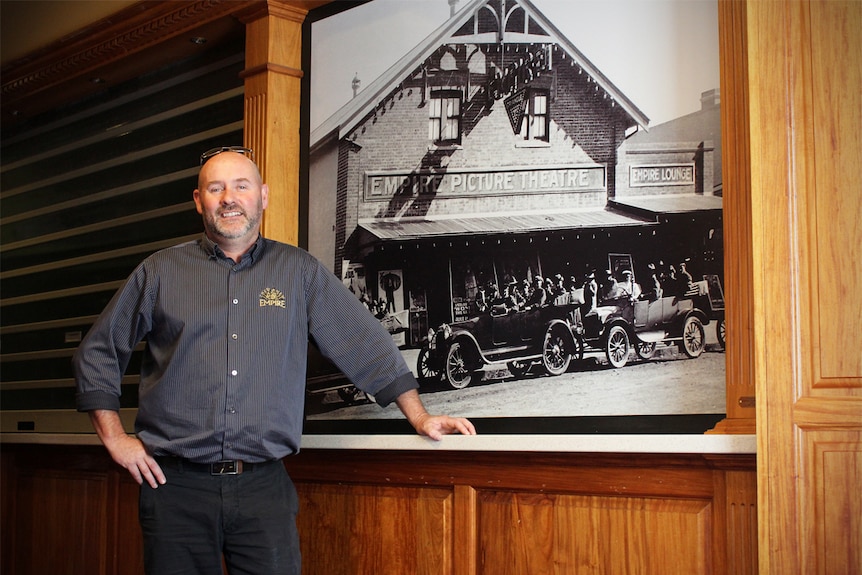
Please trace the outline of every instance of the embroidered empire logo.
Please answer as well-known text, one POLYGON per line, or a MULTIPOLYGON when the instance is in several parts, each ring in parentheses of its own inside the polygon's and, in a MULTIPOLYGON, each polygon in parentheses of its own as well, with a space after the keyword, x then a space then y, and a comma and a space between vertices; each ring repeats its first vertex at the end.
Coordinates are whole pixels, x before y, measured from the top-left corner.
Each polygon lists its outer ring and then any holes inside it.
POLYGON ((286 304, 284 294, 280 291, 274 288, 266 288, 261 293, 259 297, 259 303, 260 307, 275 306, 282 308, 285 308, 286 304))

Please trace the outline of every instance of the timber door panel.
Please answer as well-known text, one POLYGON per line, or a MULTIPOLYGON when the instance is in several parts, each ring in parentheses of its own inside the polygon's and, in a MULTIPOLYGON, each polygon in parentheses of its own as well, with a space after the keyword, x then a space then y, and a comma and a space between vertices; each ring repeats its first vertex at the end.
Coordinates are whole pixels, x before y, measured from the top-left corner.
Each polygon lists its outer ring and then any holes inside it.
POLYGON ((480 575, 567 574, 695 575, 714 573, 711 558, 712 509, 707 500, 638 498, 494 492, 486 492, 479 495, 480 575))
POLYGON ((105 475, 86 472, 41 469, 36 473, 23 473, 17 477, 18 485, 16 546, 14 550, 14 573, 32 574, 97 575, 105 572, 108 484, 105 475))
POLYGON ((453 573, 452 560, 453 533, 452 529, 453 493, 452 489, 296 483, 301 504, 297 522, 301 536, 304 575, 344 575, 363 574, 386 575, 447 575, 453 573))

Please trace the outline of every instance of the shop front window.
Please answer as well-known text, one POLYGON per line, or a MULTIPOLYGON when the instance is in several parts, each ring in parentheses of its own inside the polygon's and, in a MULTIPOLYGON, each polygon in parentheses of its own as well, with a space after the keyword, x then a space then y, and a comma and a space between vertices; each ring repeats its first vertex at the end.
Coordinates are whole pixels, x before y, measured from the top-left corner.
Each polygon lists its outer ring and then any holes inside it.
POLYGON ((508 285, 513 292, 522 291, 524 279, 530 284, 538 269, 538 258, 534 255, 509 255, 502 257, 485 257, 481 254, 476 254, 469 258, 453 259, 451 271, 452 315, 455 321, 465 320, 488 310, 494 299, 498 297, 503 285, 508 285))

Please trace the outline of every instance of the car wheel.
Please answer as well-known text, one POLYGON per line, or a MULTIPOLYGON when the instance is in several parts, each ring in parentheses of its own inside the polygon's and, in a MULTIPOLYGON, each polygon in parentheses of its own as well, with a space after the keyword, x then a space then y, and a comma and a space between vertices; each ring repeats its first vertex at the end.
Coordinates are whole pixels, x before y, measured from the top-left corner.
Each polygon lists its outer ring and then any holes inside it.
POLYGON ((644 360, 648 360, 653 357, 655 353, 657 344, 654 342, 648 342, 638 341, 635 346, 635 350, 638 357, 644 360))
POLYGON ((468 365, 462 345, 458 342, 454 342, 449 348, 446 359, 445 372, 446 379, 450 386, 456 389, 461 389, 466 387, 471 383, 473 376, 473 371, 468 365))
POLYGON ((627 332, 624 327, 615 324, 610 330, 608 334, 605 349, 608 362, 615 368, 620 368, 626 365, 630 350, 630 344, 627 332))
POLYGON ((572 355, 569 349, 568 339, 563 335, 558 326, 547 332, 544 339, 542 360, 545 370, 551 375, 560 375, 566 372, 571 361, 572 355))
POLYGON ((513 377, 518 378, 525 376, 529 371, 531 367, 531 362, 525 361, 512 361, 507 363, 507 367, 509 371, 513 377))
POLYGON ((417 361, 417 375, 418 373, 420 383, 430 382, 439 378, 440 372, 431 365, 430 358, 430 353, 427 347, 423 347, 420 351, 417 361))
POLYGON ((682 339, 679 347, 683 353, 690 358, 695 358, 701 355, 704 350, 705 340, 705 331, 703 325, 699 319, 693 316, 689 316, 685 321, 683 326, 682 339))
POLYGON ((723 316, 717 323, 716 328, 716 335, 719 345, 722 350, 726 350, 726 321, 723 316))

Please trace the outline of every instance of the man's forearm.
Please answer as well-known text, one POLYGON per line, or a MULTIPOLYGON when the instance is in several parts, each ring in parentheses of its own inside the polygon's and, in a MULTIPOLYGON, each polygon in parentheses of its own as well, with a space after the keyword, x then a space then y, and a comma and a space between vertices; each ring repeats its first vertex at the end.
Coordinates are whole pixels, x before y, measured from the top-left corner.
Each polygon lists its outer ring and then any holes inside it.
POLYGON ((417 390, 413 389, 403 393, 396 398, 395 403, 413 427, 419 430, 421 426, 421 419, 428 417, 428 413, 423 404, 420 398, 417 390))
POLYGON ((88 412, 92 424, 96 432, 103 444, 107 446, 117 439, 128 435, 123 427, 121 419, 118 412, 111 410, 94 410, 88 412))

